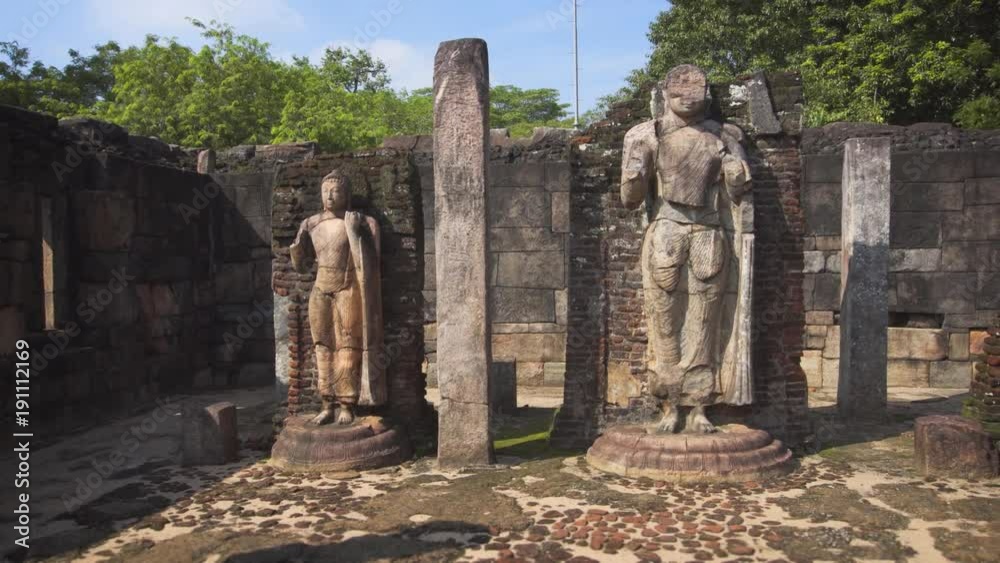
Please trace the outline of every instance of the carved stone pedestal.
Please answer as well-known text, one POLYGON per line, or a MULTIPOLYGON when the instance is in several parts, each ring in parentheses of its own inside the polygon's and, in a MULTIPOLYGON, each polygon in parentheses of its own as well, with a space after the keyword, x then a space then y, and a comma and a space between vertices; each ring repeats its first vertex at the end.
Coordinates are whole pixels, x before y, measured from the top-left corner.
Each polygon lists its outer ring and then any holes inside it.
POLYGON ((404 433, 398 429, 387 425, 381 417, 365 417, 357 419, 352 425, 342 426, 331 424, 316 426, 308 422, 315 415, 301 415, 288 418, 272 449, 271 463, 279 468, 294 471, 317 472, 335 472, 374 469, 398 464, 409 459, 412 454, 410 445, 404 433))
POLYGON ((728 425, 711 434, 654 434, 654 427, 624 425, 610 429, 597 439, 587 454, 587 461, 594 467, 603 471, 633 478, 644 477, 651 479, 678 482, 737 482, 761 480, 786 474, 793 469, 791 452, 779 441, 771 437, 769 433, 739 425, 728 425))

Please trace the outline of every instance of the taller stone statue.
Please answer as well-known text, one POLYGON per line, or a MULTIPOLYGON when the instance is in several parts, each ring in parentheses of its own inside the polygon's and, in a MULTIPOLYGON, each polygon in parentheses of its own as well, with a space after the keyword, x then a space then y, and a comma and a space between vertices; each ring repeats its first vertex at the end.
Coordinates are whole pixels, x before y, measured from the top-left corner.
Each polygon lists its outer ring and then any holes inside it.
POLYGON ((380 267, 380 231, 375 219, 350 210, 351 186, 347 176, 335 169, 322 180, 321 189, 324 211, 304 220, 290 249, 293 266, 300 274, 309 271, 313 258, 318 262, 316 280, 310 296, 308 312, 317 368, 317 390, 322 400, 322 411, 312 419, 312 424, 323 425, 335 420, 340 426, 354 422, 356 406, 377 406, 385 403, 387 394, 384 367, 377 357, 383 340, 380 267))
POLYGON ((751 403, 749 323, 752 258, 752 203, 748 195, 752 179, 739 128, 706 118, 710 94, 705 73, 693 65, 681 65, 671 70, 666 77, 664 102, 653 107, 664 113, 631 129, 625 137, 621 189, 622 202, 632 210, 646 202, 649 221, 640 253, 648 343, 649 390, 660 402, 663 415, 657 429, 662 433, 678 432, 682 407, 688 410, 683 428, 687 432, 710 433, 716 430, 704 413, 707 406, 720 403, 741 405, 751 403))

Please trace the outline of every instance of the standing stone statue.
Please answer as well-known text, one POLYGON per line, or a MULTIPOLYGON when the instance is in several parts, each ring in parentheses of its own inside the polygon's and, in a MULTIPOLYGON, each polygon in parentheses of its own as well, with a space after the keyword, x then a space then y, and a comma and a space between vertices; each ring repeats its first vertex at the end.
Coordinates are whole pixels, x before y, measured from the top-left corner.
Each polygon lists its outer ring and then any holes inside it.
POLYGON ((680 65, 667 74, 662 115, 634 127, 625 136, 621 190, 622 201, 631 210, 646 202, 650 221, 643 240, 641 259, 645 313, 648 329, 649 391, 660 400, 663 414, 658 430, 665 433, 677 432, 680 419, 679 407, 689 408, 684 429, 698 434, 716 431, 704 413, 706 406, 719 403, 744 404, 751 403, 749 348, 749 276, 752 263, 752 203, 743 204, 752 183, 740 128, 706 119, 710 93, 705 73, 693 65, 680 65))
POLYGON ((318 261, 316 279, 310 298, 308 312, 318 375, 317 390, 322 399, 322 411, 311 421, 321 426, 335 420, 340 425, 349 425, 355 420, 355 406, 376 406, 385 403, 387 394, 384 367, 377 357, 383 340, 380 269, 380 234, 377 222, 372 218, 350 210, 351 186, 347 176, 335 170, 322 180, 321 188, 324 211, 304 220, 290 249, 293 266, 300 273, 309 272, 313 258, 318 261))

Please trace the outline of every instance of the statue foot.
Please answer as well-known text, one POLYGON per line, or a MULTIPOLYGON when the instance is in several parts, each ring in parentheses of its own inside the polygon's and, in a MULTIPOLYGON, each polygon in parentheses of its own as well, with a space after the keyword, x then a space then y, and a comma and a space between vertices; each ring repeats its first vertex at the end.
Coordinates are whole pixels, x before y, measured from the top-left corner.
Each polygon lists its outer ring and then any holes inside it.
POLYGON ((349 407, 341 407, 338 412, 336 420, 336 424, 343 426, 349 425, 353 423, 354 419, 354 415, 352 411, 349 407))
POLYGON ((657 433, 675 433, 678 422, 678 416, 677 409, 669 406, 664 406, 664 413, 657 427, 657 433))
POLYGON ((695 408, 690 413, 686 422, 686 429, 693 433, 699 433, 706 434, 715 432, 717 430, 704 414, 703 408, 695 408))
POLYGON ((310 421, 311 424, 318 426, 327 424, 331 422, 334 418, 334 413, 332 409, 326 408, 310 421))

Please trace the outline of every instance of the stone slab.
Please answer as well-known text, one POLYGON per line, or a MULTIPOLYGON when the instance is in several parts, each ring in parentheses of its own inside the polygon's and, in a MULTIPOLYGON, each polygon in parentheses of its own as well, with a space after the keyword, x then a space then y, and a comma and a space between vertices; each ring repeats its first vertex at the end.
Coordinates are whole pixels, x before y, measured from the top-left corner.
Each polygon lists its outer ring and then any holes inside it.
POLYGON ((565 361, 566 353, 566 333, 552 333, 550 334, 493 334, 493 356, 495 360, 500 361, 555 362, 565 361))
POLYGON ((552 219, 549 193, 540 188, 494 188, 489 191, 490 213, 490 226, 496 228, 523 227, 539 227, 550 228, 552 219))
POLYGON ((955 415, 936 415, 918 418, 914 425, 914 445, 916 468, 924 476, 963 478, 992 478, 998 475, 998 453, 995 445, 980 423, 955 415))
POLYGON ((569 192, 560 192, 551 194, 551 199, 552 217, 551 224, 552 232, 557 233, 568 233, 571 231, 570 198, 569 192))
POLYGON ((887 383, 888 387, 909 387, 924 388, 929 386, 929 366, 930 362, 918 360, 898 360, 894 359, 887 362, 887 383))
POLYGON ((493 319, 495 323, 555 323, 555 296, 553 291, 548 289, 529 289, 498 287, 493 291, 494 310, 493 319))
POLYGON ((932 272, 940 270, 942 250, 936 248, 909 248, 905 249, 892 249, 890 253, 890 272, 932 272))
POLYGON ((561 252, 504 252, 498 254, 497 287, 552 289, 560 289, 566 287, 565 272, 565 255, 561 252))
MULTIPOLYGON (((1000 204, 1000 177, 992 178, 974 178, 966 179, 965 184, 965 200, 967 205, 975 205, 1000 204)), ((999 154, 996 158, 1000 158, 999 154)))
POLYGON ((939 329, 905 328, 893 327, 888 329, 888 358, 893 359, 906 359, 936 361, 946 359, 948 351, 948 331, 939 329))
POLYGON ((182 459, 184 465, 219 465, 237 461, 239 445, 237 430, 237 412, 234 403, 222 402, 206 406, 192 402, 186 404, 183 413, 182 430, 182 459))
POLYGON ((961 211, 965 203, 966 184, 962 182, 907 182, 903 183, 894 183, 892 187, 892 198, 891 203, 893 211, 938 211, 942 210, 961 211))
POLYGON ((965 361, 969 360, 970 336, 968 332, 952 332, 949 336, 949 342, 948 359, 955 361, 965 361))
POLYGON ((491 229, 491 250, 495 252, 550 251, 563 251, 565 246, 565 237, 555 233, 550 229, 542 227, 533 228, 499 228, 491 229))
POLYGON ((927 273, 899 273, 894 275, 896 298, 893 310, 901 312, 966 314, 975 312, 975 298, 978 288, 978 279, 976 273, 947 273, 929 272, 927 273))
POLYGON ((972 364, 968 361, 941 361, 930 363, 929 382, 930 387, 935 388, 968 389, 969 387, 972 375, 972 364))

